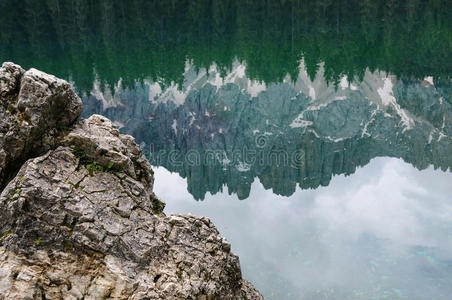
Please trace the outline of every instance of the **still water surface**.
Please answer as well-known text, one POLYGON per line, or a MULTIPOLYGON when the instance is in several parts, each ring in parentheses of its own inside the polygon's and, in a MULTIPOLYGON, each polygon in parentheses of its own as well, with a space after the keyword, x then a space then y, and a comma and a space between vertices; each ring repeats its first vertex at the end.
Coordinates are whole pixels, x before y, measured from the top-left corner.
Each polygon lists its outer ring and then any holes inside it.
POLYGON ((278 197, 257 182, 253 182, 251 196, 245 201, 238 201, 237 196, 229 196, 225 193, 207 196, 205 202, 195 202, 190 194, 186 191, 188 182, 162 168, 156 169, 156 194, 167 201, 168 213, 183 211, 211 217, 220 230, 232 244, 233 251, 240 254, 243 273, 270 299, 448 299, 452 290, 452 190, 450 173, 428 169, 421 172, 398 159, 378 158, 349 177, 336 176, 328 186, 312 190, 298 190, 290 197, 278 197))
POLYGON ((0 15, 0 61, 14 61, 26 68, 35 67, 71 81, 84 101, 84 118, 95 113, 107 116, 125 133, 132 134, 156 169, 155 193, 167 202, 167 213, 189 212, 210 217, 240 257, 244 276, 255 284, 268 299, 449 299, 452 292, 452 96, 452 2, 443 0, 363 1, 260 1, 256 0, 142 1, 39 0, 33 1, 1 0, 0 15))

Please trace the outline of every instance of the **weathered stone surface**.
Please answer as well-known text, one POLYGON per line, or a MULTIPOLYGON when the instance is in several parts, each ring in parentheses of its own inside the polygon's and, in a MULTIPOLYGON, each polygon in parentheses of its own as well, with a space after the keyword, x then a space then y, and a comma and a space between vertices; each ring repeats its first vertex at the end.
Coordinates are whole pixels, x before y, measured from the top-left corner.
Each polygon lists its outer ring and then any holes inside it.
POLYGON ((72 88, 70 84, 65 81, 39 71, 32 69, 26 72, 19 66, 9 63, 4 63, 0 70, 0 188, 4 186, 27 158, 43 154, 55 145, 58 136, 80 116, 82 109, 81 101, 72 88))
POLYGON ((18 93, 20 85, 20 81, 25 71, 19 66, 9 62, 5 62, 0 69, 0 96, 2 100, 8 97, 8 96, 12 96, 18 93))
POLYGON ((148 161, 143 155, 139 147, 131 136, 119 134, 119 131, 115 128, 110 120, 100 115, 93 115, 88 119, 80 121, 70 132, 65 139, 63 143, 67 145, 73 145, 79 149, 83 148, 86 155, 98 163, 106 167, 110 164, 113 168, 122 170, 129 175, 135 178, 138 178, 152 190, 153 178, 153 173, 150 165, 148 161))
POLYGON ((106 299, 105 294, 114 299, 127 299, 133 290, 133 286, 125 274, 121 273, 117 260, 113 257, 77 252, 62 252, 46 250, 39 250, 29 257, 9 251, 4 248, 0 248, 0 299, 82 299, 106 299))
MULTIPOLYGON (((0 299, 51 299, 144 299, 222 299, 226 297, 205 295, 195 296, 158 296, 162 294, 158 288, 164 286, 159 281, 148 280, 149 275, 145 273, 139 275, 138 285, 121 270, 121 265, 115 257, 110 255, 104 256, 92 253, 70 252, 62 252, 46 250, 39 250, 29 257, 9 251, 0 246, 0 299)), ((249 282, 243 280, 242 291, 242 297, 234 298, 257 299, 262 299, 249 282)), ((170 283, 165 285, 167 289, 175 286, 170 283)))
MULTIPOLYGON (((45 154, 28 160, 0 194, 0 299, 254 299, 262 299, 260 293, 248 282, 242 278, 238 257, 230 252, 232 247, 220 234, 208 218, 189 215, 178 215, 166 216, 162 211, 165 205, 152 192, 153 176, 152 169, 132 137, 121 135, 109 120, 96 114, 87 119, 78 121, 64 136, 60 136, 56 149, 51 149, 45 154)), ((20 101, 30 113, 30 122, 40 122, 35 109, 37 103, 45 103, 39 98, 20 101)), ((49 99, 61 97, 53 94, 37 93, 49 99)), ((38 71, 33 71, 31 75, 23 74, 22 83, 38 71)), ((58 124, 47 119, 45 124, 58 124)), ((67 106, 67 110, 74 111, 72 106, 67 106)), ((50 90, 57 94, 62 90, 50 90)), ((43 82, 40 78, 32 81, 43 82)), ((19 94, 25 89, 21 86, 19 94)), ((52 109, 48 104, 45 109, 52 109)))

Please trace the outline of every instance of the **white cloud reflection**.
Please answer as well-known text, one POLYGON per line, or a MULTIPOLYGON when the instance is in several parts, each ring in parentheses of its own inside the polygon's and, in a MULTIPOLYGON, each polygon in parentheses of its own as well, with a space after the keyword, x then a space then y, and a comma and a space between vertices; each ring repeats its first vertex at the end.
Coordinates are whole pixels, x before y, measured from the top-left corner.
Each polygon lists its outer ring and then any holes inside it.
POLYGON ((341 176, 334 177, 329 186, 313 190, 298 190, 290 197, 280 197, 265 189, 257 180, 253 183, 249 199, 241 201, 225 192, 217 195, 207 195, 205 202, 196 202, 188 192, 186 180, 161 168, 155 169, 156 176, 155 193, 167 202, 166 213, 189 212, 210 217, 225 237, 232 243, 233 251, 240 256, 244 276, 251 281, 270 299, 447 299, 452 291, 452 199, 452 173, 430 169, 419 171, 398 159, 378 158, 349 177, 341 176))

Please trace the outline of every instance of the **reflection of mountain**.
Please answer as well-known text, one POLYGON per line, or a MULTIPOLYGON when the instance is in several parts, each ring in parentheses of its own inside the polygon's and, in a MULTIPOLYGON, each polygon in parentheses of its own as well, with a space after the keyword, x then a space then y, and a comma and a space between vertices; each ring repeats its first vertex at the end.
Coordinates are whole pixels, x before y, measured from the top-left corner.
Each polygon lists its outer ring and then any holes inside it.
POLYGON ((325 83, 322 66, 314 81, 310 80, 302 65, 297 81, 286 80, 278 84, 261 85, 246 78, 244 64, 235 63, 232 71, 223 81, 213 65, 207 73, 205 69, 196 72, 194 67, 187 66, 183 91, 173 87, 162 90, 159 84, 148 81, 132 90, 117 86, 115 96, 95 89, 90 97, 85 98, 85 114, 98 113, 106 115, 122 127, 122 131, 132 134, 150 155, 155 165, 160 165, 187 178, 190 192, 198 199, 203 199, 206 192, 216 193, 226 185, 230 193, 237 193, 240 199, 248 198, 251 184, 257 176, 265 188, 271 188, 276 194, 291 195, 298 184, 303 188, 315 188, 329 183, 333 175, 354 173, 356 167, 366 165, 372 158, 380 156, 399 157, 421 169, 431 165, 447 170, 452 164, 452 118, 447 116, 452 113, 452 86, 450 81, 438 81, 428 78, 422 81, 398 80, 394 77, 379 73, 366 72, 361 82, 349 82, 344 76, 337 87, 325 83))
POLYGON ((248 63, 247 77, 261 81, 280 82, 288 73, 296 77, 299 59, 303 58, 310 76, 315 76, 320 61, 324 61, 325 77, 333 83, 344 75, 362 77, 366 68, 384 70, 399 76, 418 77, 428 74, 438 77, 450 77, 452 58, 452 1, 448 0, 302 0, 248 0, 244 1, 222 0, 170 0, 119 0, 115 1, 69 0, 0 0, 0 7, 0 35, 0 61, 12 60, 26 68, 34 67, 73 81, 80 92, 90 92, 96 73, 101 84, 115 84, 121 77, 124 86, 132 88, 135 82, 147 78, 158 79, 168 84, 181 81, 186 59, 191 59, 198 68, 205 67, 215 62, 224 74, 236 57, 248 63))

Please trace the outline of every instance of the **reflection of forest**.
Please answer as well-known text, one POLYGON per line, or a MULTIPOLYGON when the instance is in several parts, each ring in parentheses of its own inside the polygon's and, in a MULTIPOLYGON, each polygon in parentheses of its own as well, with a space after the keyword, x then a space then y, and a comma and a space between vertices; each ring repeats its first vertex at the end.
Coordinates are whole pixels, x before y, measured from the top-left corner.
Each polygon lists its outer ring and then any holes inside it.
POLYGON ((80 91, 90 91, 96 74, 101 82, 112 85, 122 78, 124 85, 129 86, 147 77, 167 83, 171 81, 180 82, 187 57, 192 60, 197 67, 209 67, 213 61, 225 71, 236 57, 247 62, 247 77, 268 82, 280 81, 287 74, 298 76, 299 59, 303 56, 309 76, 314 76, 320 61, 325 62, 325 78, 335 83, 344 73, 350 78, 363 76, 365 68, 385 70, 397 75, 420 77, 425 75, 450 76, 452 65, 451 2, 447 0, 320 0, 316 1, 296 0, 244 0, 240 1, 230 0, 169 1, 151 0, 95 1, 81 0, 1 0, 0 13, 0 60, 12 60, 26 67, 37 67, 61 77, 72 79, 80 91))

